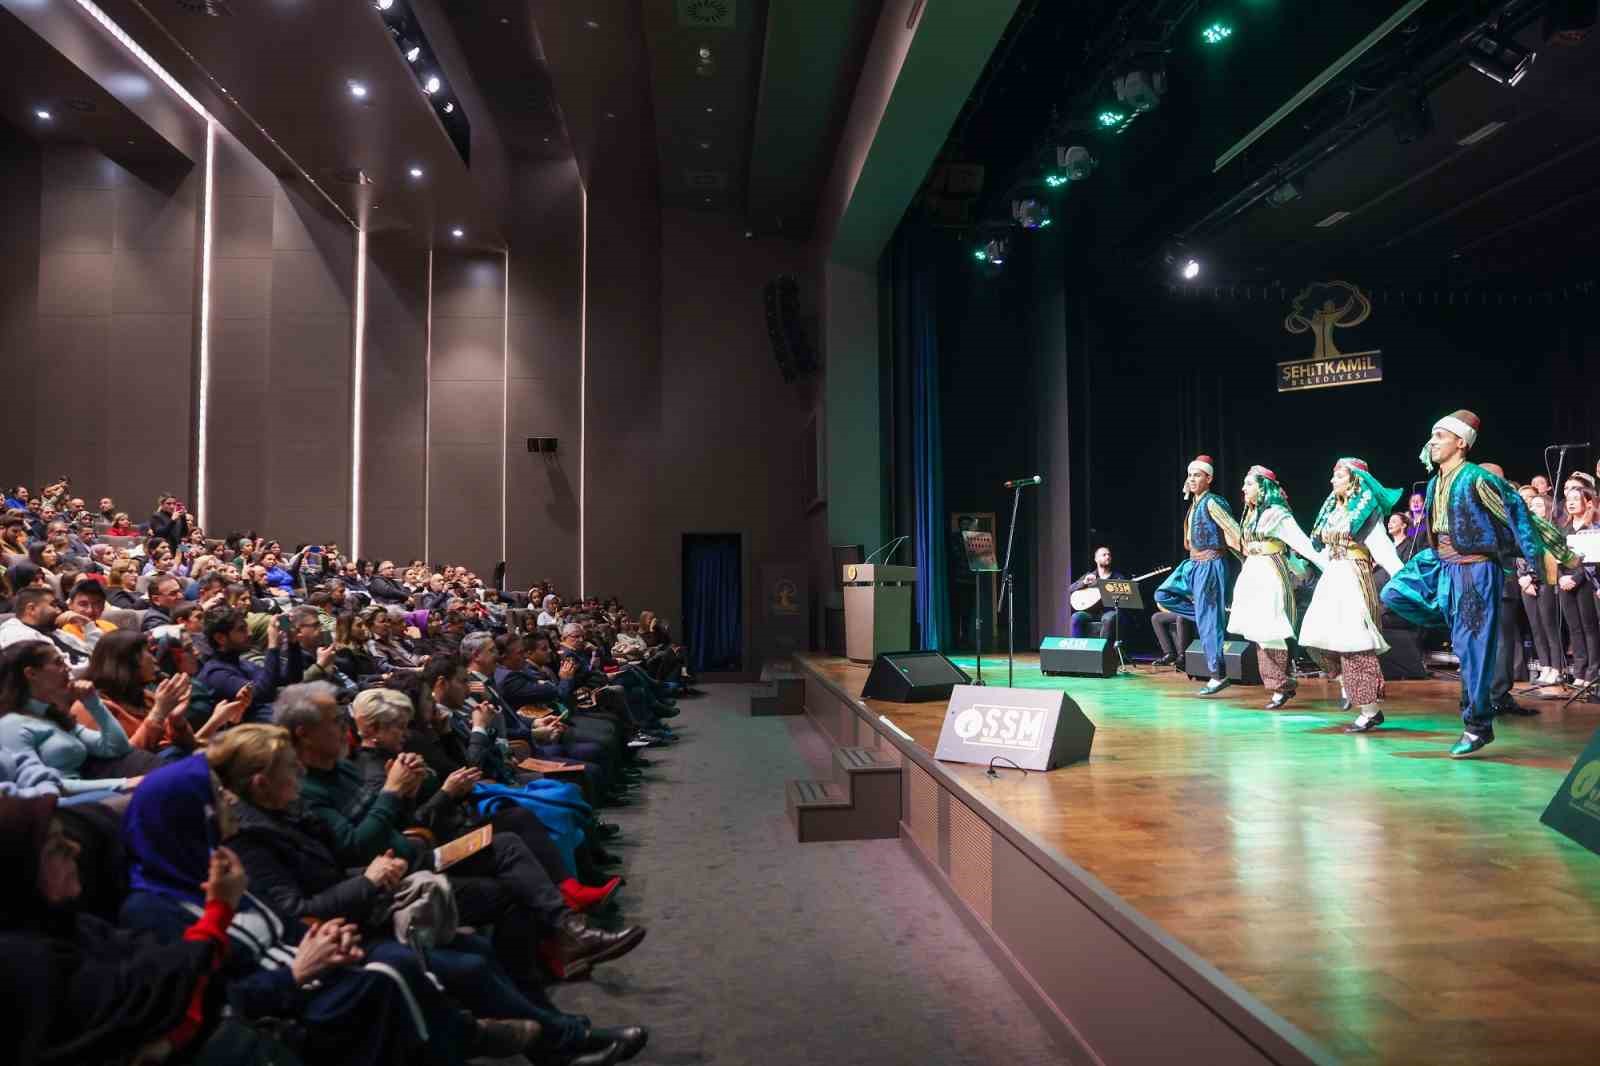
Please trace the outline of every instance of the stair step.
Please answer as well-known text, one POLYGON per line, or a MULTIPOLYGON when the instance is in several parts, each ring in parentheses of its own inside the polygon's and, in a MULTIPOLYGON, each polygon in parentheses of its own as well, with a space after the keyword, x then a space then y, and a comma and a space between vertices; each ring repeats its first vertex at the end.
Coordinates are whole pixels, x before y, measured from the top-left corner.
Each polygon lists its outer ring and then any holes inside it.
POLYGON ((804 712, 804 684, 797 679, 793 681, 783 680, 763 686, 751 693, 750 712, 751 716, 798 715, 804 712))
POLYGON ((898 773, 901 769, 901 763, 898 757, 886 754, 875 748, 861 747, 844 747, 835 749, 835 760, 840 769, 848 773, 869 773, 892 772, 898 773))
POLYGON ((850 800, 847 790, 836 782, 819 780, 797 780, 789 781, 789 798, 792 806, 823 807, 849 807, 850 800))

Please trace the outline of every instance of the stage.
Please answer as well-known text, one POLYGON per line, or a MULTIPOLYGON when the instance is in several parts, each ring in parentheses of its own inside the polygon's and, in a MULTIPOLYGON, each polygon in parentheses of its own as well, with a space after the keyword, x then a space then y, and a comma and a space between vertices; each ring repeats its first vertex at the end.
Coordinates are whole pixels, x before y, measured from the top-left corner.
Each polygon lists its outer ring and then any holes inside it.
MULTIPOLYGON (((1389 725, 1371 735, 1344 735, 1337 688, 1314 679, 1280 712, 1263 711, 1264 689, 1238 685, 1206 701, 1192 696, 1199 683, 1148 668, 1109 679, 1044 677, 1033 654, 1018 659, 1016 685, 1066 689, 1097 727, 1091 760, 1046 773, 987 775, 983 767, 933 761, 945 703, 860 702, 867 667, 813 654, 795 660, 806 677, 806 713, 835 743, 898 751, 903 760, 901 836, 1062 1038, 1077 1061, 1558 1063, 1590 1061, 1600 1038, 1600 858, 1540 824, 1538 817, 1600 720, 1600 707, 1531 700, 1542 716, 1499 720, 1496 742, 1472 760, 1450 760, 1445 752, 1459 732, 1454 682, 1390 682, 1384 707, 1389 725)), ((1005 659, 984 658, 985 681, 1005 684, 1005 659)))

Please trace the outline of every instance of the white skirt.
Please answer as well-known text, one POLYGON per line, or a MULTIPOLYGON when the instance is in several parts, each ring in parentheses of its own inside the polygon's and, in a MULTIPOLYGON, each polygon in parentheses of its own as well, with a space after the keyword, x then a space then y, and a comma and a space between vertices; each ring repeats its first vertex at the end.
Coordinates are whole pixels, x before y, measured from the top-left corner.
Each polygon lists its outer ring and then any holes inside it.
POLYGON ((1303 646, 1344 654, 1364 652, 1385 653, 1389 648, 1369 609, 1360 569, 1353 560, 1338 559, 1330 562, 1320 579, 1302 622, 1299 640, 1303 646))
POLYGON ((1277 649, 1285 649, 1287 639, 1294 636, 1284 589, 1273 556, 1251 555, 1246 558, 1235 586, 1227 629, 1263 647, 1277 649))

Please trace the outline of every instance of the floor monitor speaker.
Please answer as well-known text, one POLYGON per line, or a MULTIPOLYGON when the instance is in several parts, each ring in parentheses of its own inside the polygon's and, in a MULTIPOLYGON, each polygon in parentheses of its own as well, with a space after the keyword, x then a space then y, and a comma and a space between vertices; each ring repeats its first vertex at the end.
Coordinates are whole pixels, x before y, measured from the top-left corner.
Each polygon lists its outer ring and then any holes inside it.
MULTIPOLYGON (((1224 655, 1226 666, 1226 676, 1233 682, 1251 685, 1262 685, 1258 664, 1258 646, 1253 642, 1238 640, 1224 641, 1224 655)), ((1185 655, 1185 674, 1196 679, 1208 679, 1210 674, 1204 649, 1197 639, 1188 648, 1185 655)))
POLYGON ((906 651, 879 654, 873 665, 861 694, 862 699, 875 699, 905 703, 948 699, 954 686, 971 682, 969 676, 939 651, 906 651))
POLYGON ((1102 638, 1047 636, 1042 642, 1039 650, 1041 671, 1048 676, 1074 675, 1078 676, 1111 677, 1116 673, 1120 665, 1115 645, 1112 641, 1102 638))

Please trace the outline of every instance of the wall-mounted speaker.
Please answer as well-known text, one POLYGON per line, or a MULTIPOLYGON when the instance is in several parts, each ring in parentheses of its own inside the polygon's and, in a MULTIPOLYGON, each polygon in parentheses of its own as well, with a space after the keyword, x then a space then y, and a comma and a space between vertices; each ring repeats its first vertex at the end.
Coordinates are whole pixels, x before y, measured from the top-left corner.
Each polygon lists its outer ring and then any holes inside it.
POLYGON ((794 277, 784 274, 768 283, 764 291, 764 299, 767 328, 775 359, 786 382, 794 382, 797 378, 817 369, 817 360, 801 318, 798 285, 794 277))

